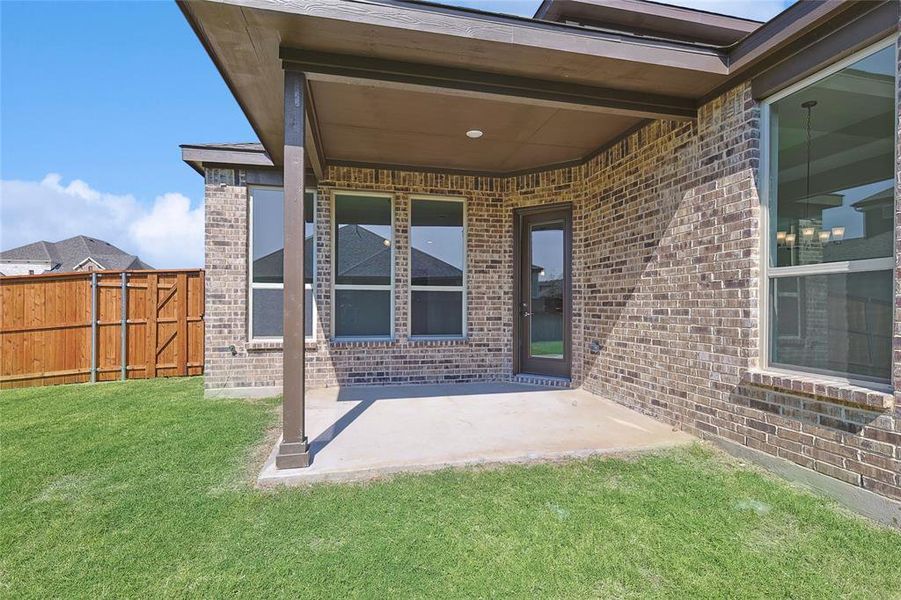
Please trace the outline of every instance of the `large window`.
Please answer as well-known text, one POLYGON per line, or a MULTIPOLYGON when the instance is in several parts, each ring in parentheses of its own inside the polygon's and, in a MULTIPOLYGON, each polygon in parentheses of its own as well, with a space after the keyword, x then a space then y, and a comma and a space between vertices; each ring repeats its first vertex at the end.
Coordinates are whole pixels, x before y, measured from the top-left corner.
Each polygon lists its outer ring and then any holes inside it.
POLYGON ((890 380, 893 291, 896 53, 893 39, 855 56, 767 101, 764 106, 767 211, 768 236, 764 250, 768 333, 765 351, 770 366, 839 376, 845 379, 886 383, 890 380))
POLYGON ((465 330, 465 206, 463 199, 413 198, 411 202, 411 250, 410 263, 411 290, 410 295, 411 335, 415 337, 463 337, 465 330))
MULTIPOLYGON (((283 335, 283 313, 284 291, 283 265, 284 243, 284 197, 282 188, 262 187, 250 187, 250 239, 251 257, 249 269, 250 288, 249 327, 250 339, 281 339, 283 335)), ((305 243, 305 313, 304 326, 305 336, 310 339, 314 338, 315 306, 313 291, 315 193, 307 190, 305 197, 304 233, 305 243)))
POLYGON ((334 259, 333 267, 334 287, 334 337, 339 338, 390 338, 393 331, 393 299, 394 263, 392 213, 392 200, 390 196, 367 193, 336 192, 334 199, 333 221, 334 259))

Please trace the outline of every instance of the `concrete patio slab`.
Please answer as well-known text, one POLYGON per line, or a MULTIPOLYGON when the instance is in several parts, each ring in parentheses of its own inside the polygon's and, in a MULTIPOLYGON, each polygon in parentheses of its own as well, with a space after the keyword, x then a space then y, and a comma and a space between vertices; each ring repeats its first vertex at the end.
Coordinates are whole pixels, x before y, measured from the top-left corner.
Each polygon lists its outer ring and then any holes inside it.
POLYGON ((540 461, 609 453, 640 451, 689 443, 695 438, 615 403, 580 390, 546 388, 506 383, 360 387, 312 390, 307 393, 307 425, 313 463, 308 468, 276 470, 272 451, 259 477, 259 485, 300 484, 327 481, 361 481, 393 473, 434 470, 451 466, 540 461))

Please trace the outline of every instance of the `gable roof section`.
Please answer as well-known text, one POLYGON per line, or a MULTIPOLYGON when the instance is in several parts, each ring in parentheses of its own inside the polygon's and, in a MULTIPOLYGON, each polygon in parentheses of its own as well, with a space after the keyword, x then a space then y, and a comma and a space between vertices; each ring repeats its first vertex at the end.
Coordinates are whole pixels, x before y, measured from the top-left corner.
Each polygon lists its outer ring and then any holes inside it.
POLYGON ((45 262, 52 263, 58 262, 52 248, 52 244, 45 241, 38 241, 5 251, 0 252, 0 260, 6 261, 29 262, 41 263, 45 262))

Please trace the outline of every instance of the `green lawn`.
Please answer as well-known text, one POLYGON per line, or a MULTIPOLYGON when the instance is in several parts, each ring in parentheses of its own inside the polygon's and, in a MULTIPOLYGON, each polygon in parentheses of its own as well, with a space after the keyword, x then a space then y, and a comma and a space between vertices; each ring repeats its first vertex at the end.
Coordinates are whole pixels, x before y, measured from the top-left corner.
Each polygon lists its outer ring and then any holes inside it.
POLYGON ((0 595, 5 598, 34 597, 374 597, 774 598, 901 598, 901 535, 838 512, 826 502, 745 468, 701 446, 631 460, 597 459, 552 466, 519 466, 495 470, 448 470, 436 474, 399 477, 383 483, 258 491, 249 485, 266 429, 275 423, 276 403, 202 399, 199 378, 0 391, 2 423, 2 484, 0 488, 0 595))
POLYGON ((531 342, 530 347, 530 354, 537 357, 544 356, 562 356, 564 351, 563 340, 555 341, 531 342))

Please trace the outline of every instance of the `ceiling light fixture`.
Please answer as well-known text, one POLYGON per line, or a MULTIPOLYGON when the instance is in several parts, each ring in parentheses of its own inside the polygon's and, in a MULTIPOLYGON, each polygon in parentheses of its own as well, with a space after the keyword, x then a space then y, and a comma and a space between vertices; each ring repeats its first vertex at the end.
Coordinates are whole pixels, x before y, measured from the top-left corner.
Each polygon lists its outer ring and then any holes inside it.
POLYGON ((472 139, 477 139, 483 136, 483 131, 478 129, 471 129, 466 132, 466 136, 472 139))

